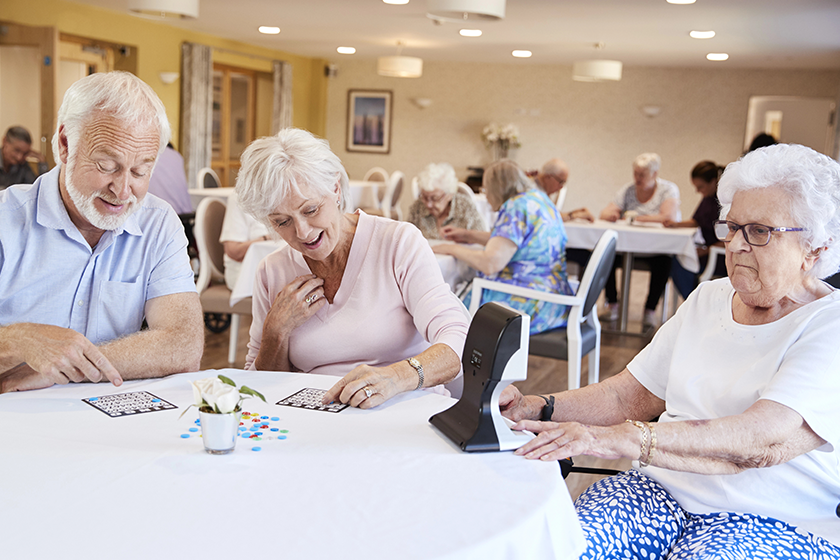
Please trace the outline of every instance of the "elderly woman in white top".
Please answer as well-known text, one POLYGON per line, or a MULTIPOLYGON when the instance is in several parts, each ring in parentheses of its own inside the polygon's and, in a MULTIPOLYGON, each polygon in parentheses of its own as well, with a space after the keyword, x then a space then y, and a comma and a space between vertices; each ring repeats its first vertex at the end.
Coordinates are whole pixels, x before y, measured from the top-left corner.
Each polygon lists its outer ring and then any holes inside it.
MULTIPOLYGON (((614 222, 632 212, 636 214, 634 219, 639 222, 653 222, 680 221, 680 193, 676 184, 658 177, 661 161, 660 155, 653 153, 643 153, 636 157, 633 163, 633 181, 623 186, 617 193, 614 199, 600 214, 600 219, 614 222)), ((655 325, 655 309, 665 289, 669 277, 672 257, 666 255, 655 255, 635 259, 647 263, 650 270, 650 280, 643 321, 645 325, 655 325)), ((618 299, 615 271, 618 265, 618 258, 605 286, 608 320, 615 320, 618 316, 618 299)))
POLYGON ((410 206, 408 221, 418 227, 426 239, 444 239, 439 230, 446 226, 450 226, 472 230, 486 231, 486 226, 469 194, 461 192, 458 188, 458 181, 454 170, 449 163, 431 164, 426 166, 418 177, 419 197, 410 206))
POLYGON ((840 558, 840 408, 836 399, 840 392, 840 293, 821 280, 840 268, 840 164, 801 145, 777 145, 754 151, 726 168, 718 192, 725 221, 716 222, 716 234, 726 245, 726 264, 729 277, 701 284, 623 372, 601 383, 547 397, 523 396, 511 385, 499 400, 505 414, 538 436, 516 452, 532 459, 555 460, 579 454, 638 460, 637 468, 594 484, 577 500, 576 507, 590 546, 582 558, 840 558))
POLYGON ((409 224, 358 212, 345 213, 349 192, 347 173, 327 143, 300 129, 284 129, 274 136, 256 140, 244 152, 235 190, 241 206, 289 244, 265 258, 259 266, 253 295, 253 317, 246 368, 276 371, 297 371, 343 376, 325 396, 324 402, 336 400, 363 408, 374 407, 401 392, 436 386, 451 381, 458 373, 468 325, 468 313, 446 284, 427 241, 409 224))

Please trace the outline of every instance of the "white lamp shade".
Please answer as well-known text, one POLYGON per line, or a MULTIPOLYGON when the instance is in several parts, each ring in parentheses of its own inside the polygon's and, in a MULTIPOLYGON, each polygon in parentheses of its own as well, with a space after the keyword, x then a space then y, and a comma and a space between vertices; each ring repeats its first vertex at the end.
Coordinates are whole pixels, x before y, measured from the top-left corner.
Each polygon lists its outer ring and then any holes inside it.
POLYGON ((472 19, 489 20, 499 20, 505 17, 506 0, 427 0, 427 14, 434 17, 448 19, 463 21, 472 19))
POLYGON ((573 66, 573 80, 577 81, 592 82, 596 82, 610 80, 617 81, 621 79, 622 73, 622 62, 611 60, 589 60, 583 61, 575 62, 573 66))
POLYGON ((192 19, 198 18, 199 12, 199 0, 129 0, 129 10, 136 14, 150 17, 161 18, 192 19))
POLYGON ((377 69, 377 73, 383 76, 416 78, 422 76, 423 60, 417 57, 397 56, 378 57, 377 69))

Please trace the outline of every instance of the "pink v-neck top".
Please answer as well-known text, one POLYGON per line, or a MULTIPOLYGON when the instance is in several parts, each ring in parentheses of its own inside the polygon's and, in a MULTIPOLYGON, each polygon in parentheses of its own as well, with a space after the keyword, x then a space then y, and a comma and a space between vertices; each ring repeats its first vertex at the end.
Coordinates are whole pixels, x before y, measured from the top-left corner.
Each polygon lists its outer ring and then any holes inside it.
MULTIPOLYGON (((445 282, 430 246, 414 225, 359 213, 359 218, 342 281, 332 304, 328 304, 292 333, 289 340, 289 358, 293 366, 302 372, 343 376, 360 364, 384 367, 416 355, 436 343, 447 344, 461 357, 469 324, 469 313, 445 282)), ((246 369, 254 369, 254 361, 260 349, 264 320, 276 295, 295 277, 312 274, 302 255, 288 246, 269 255, 259 265, 253 294, 253 315, 246 369)))

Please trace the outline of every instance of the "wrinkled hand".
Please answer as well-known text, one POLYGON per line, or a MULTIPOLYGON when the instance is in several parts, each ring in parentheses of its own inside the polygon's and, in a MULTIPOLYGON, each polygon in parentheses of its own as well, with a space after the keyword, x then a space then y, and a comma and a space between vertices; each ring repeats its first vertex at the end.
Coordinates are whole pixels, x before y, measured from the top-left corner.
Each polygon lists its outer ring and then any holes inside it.
POLYGON ((591 212, 586 208, 579 208, 581 209, 576 209, 570 212, 570 217, 573 219, 581 219, 591 223, 594 222, 595 219, 591 212))
POLYGON ((450 249, 452 246, 452 244, 442 243, 444 244, 435 244, 431 246, 433 253, 437 254, 446 255, 450 254, 450 249))
POLYGON ((282 332, 288 334, 304 323, 327 303, 324 296, 323 279, 313 275, 305 275, 296 278, 284 287, 276 296, 266 317, 264 325, 264 331, 280 336, 282 332))
POLYGON ((51 325, 35 324, 20 324, 17 334, 24 363, 33 371, 22 370, 9 372, 9 376, 4 376, 4 387, 13 385, 9 379, 15 379, 14 386, 25 387, 17 390, 24 390, 83 381, 99 382, 105 379, 119 387, 122 383, 121 376, 110 362, 92 342, 78 332, 69 329, 51 325))
POLYGON ((616 222, 621 216, 621 211, 616 209, 611 212, 602 212, 601 216, 600 216, 603 220, 612 222, 616 222))
POLYGON ((535 397, 539 402, 536 408, 528 397, 523 396, 521 392, 513 385, 508 385, 501 394, 499 400, 499 405, 502 415, 515 422, 527 419, 539 418, 541 413, 544 402, 541 398, 535 397))
POLYGON ((440 232, 443 239, 459 243, 469 243, 469 230, 452 226, 446 226, 440 229, 440 232))
MULTIPOLYGON (((615 459, 625 457, 637 458, 633 454, 633 446, 640 447, 638 441, 634 442, 633 437, 638 437, 622 425, 607 427, 589 426, 573 422, 569 423, 543 422, 531 420, 523 420, 511 427, 516 430, 526 430, 536 434, 536 437, 515 451, 515 455, 522 455, 529 459, 537 459, 545 461, 553 461, 581 455, 588 455, 606 459, 615 459)), ((627 424, 629 428, 638 431, 634 426, 627 424)))
POLYGON ((322 404, 328 404, 336 400, 354 407, 365 409, 372 408, 381 404, 396 395, 407 390, 404 381, 392 366, 381 368, 372 367, 367 365, 362 365, 355 368, 348 374, 334 385, 323 397, 322 404), (373 393, 368 398, 366 394, 364 388, 368 388, 373 393))
POLYGON ((29 158, 33 158, 37 159, 40 163, 46 163, 46 160, 45 156, 41 153, 35 150, 31 149, 26 156, 27 160, 29 158))
POLYGON ((679 222, 676 222, 672 220, 667 219, 662 222, 664 227, 670 228, 679 227, 679 222))
POLYGON ((55 384, 52 380, 36 371, 24 363, 0 374, 0 394, 5 393, 19 391, 26 391, 50 387, 55 384))

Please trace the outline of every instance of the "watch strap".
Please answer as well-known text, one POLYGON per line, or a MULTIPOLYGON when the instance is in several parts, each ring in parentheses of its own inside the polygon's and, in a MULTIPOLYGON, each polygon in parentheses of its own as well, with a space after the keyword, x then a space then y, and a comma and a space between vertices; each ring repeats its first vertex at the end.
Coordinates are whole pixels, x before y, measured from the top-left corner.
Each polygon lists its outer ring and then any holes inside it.
POLYGON ((417 372, 419 377, 418 384, 415 388, 415 390, 422 389, 424 382, 424 373, 422 365, 416 358, 410 358, 406 360, 412 368, 417 372))
POLYGON ((554 411, 555 397, 551 395, 547 397, 542 395, 538 395, 547 403, 543 406, 540 418, 540 421, 551 421, 552 416, 554 411))

